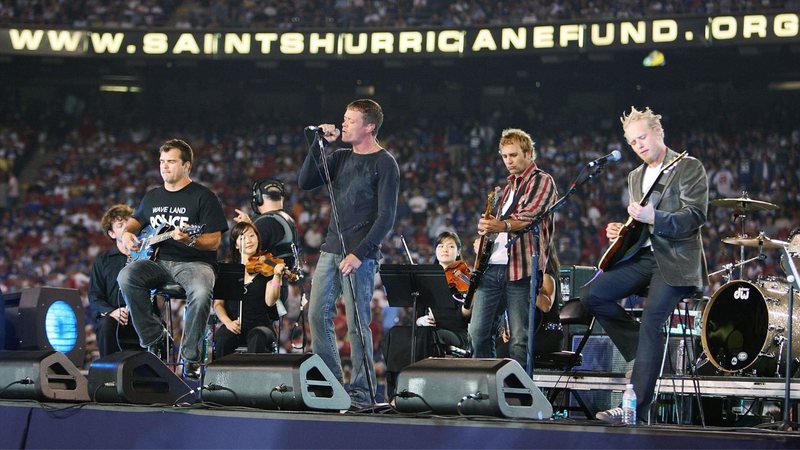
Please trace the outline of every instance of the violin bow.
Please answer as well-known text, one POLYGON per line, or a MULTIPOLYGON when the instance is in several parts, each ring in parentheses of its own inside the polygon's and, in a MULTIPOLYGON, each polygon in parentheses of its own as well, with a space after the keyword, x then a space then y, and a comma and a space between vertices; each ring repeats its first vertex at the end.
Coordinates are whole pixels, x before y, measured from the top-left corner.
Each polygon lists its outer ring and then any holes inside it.
POLYGON ((411 265, 415 265, 416 264, 413 259, 409 249, 403 235, 400 235, 401 241, 403 245, 411 265))

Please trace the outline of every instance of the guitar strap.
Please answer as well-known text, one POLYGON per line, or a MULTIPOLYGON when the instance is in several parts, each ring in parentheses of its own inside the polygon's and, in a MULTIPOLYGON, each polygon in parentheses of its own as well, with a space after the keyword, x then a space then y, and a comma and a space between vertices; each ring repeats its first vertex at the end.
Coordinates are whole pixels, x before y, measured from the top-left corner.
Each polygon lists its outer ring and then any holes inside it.
POLYGON ((527 180, 525 180, 516 188, 514 192, 514 196, 510 205, 506 212, 499 217, 499 220, 505 220, 512 214, 516 207, 525 190, 527 184, 534 176, 536 174, 542 170, 536 169, 527 180))

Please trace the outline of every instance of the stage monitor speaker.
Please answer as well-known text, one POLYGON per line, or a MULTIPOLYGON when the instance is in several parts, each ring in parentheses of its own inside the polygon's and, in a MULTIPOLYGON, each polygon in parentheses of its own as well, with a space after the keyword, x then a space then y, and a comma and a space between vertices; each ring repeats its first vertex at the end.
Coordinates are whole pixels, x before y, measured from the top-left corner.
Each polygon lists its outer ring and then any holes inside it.
POLYGON ((77 367, 83 367, 86 349, 84 320, 85 312, 78 290, 74 289, 47 287, 37 287, 22 289, 18 310, 18 321, 16 329, 20 350, 54 350, 64 353, 77 367))
POLYGON ((205 378, 205 384, 202 394, 203 401, 235 406, 244 406, 265 409, 296 410, 343 410, 351 407, 351 400, 344 388, 321 358, 314 354, 270 354, 239 353, 229 355, 214 361, 208 366, 205 378))
POLYGON ((187 399, 194 391, 159 359, 151 353, 142 351, 124 351, 111 354, 92 363, 89 370, 89 392, 93 401, 107 403, 158 404, 173 404, 182 399, 187 399))
POLYGON ((50 350, 38 350, 34 351, 0 351, 0 398, 21 399, 32 399, 42 401, 89 401, 86 377, 80 373, 79 369, 62 353, 50 350))
POLYGON ((516 361, 509 359, 470 359, 428 358, 407 367, 400 372, 397 384, 397 395, 395 403, 398 410, 404 412, 415 412, 432 411, 437 414, 458 414, 495 416, 512 418, 549 419, 553 412, 552 406, 546 398, 516 361))

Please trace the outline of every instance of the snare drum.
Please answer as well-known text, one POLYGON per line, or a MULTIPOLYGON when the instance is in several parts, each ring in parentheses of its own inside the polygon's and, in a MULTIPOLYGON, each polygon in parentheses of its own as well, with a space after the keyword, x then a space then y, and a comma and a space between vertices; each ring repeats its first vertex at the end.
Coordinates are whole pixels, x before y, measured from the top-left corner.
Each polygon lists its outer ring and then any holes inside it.
MULTIPOLYGON (((786 337, 788 322, 788 295, 789 287, 785 280, 772 277, 760 277, 755 283, 741 280, 732 281, 722 286, 715 292, 703 313, 702 330, 701 336, 703 348, 711 363, 720 370, 727 372, 738 372, 749 368, 762 356, 771 357, 773 363, 779 359, 780 337, 786 337)), ((794 321, 792 343, 792 360, 800 354, 800 295, 795 291, 793 309, 794 321)))

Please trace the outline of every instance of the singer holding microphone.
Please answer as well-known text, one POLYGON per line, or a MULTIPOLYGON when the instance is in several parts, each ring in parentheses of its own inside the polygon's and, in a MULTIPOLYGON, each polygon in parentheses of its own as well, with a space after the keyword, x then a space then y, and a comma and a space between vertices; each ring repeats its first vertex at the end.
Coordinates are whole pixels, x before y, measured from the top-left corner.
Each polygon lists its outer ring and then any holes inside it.
POLYGON ((362 409, 374 405, 376 383, 374 367, 372 334, 369 326, 371 319, 370 307, 382 241, 394 226, 399 186, 399 168, 393 156, 378 143, 377 135, 383 121, 383 113, 379 104, 373 100, 361 99, 347 105, 340 132, 333 123, 305 128, 308 137, 314 141, 299 173, 299 186, 306 191, 327 185, 332 199, 332 213, 327 233, 313 277, 309 307, 309 321, 312 334, 312 350, 322 358, 340 382, 344 383, 342 366, 333 325, 337 299, 343 296, 351 346, 352 377, 349 381, 349 391, 353 409, 362 409), (342 143, 349 144, 352 148, 339 148, 323 160, 320 145, 335 141, 341 136, 342 143), (359 330, 355 315, 354 306, 358 308, 359 330))
MULTIPOLYGON (((627 361, 635 359, 631 379, 637 399, 637 417, 639 421, 647 422, 661 363, 664 343, 663 326, 679 301, 702 289, 707 279, 707 275, 700 230, 706 219, 708 203, 708 179, 701 161, 688 156, 683 158, 665 145, 661 117, 648 108, 641 112, 633 107, 628 114, 621 117, 625 140, 644 163, 628 174, 628 186, 631 202, 626 210, 642 234, 626 250, 620 250, 622 258, 608 267, 582 289, 581 298, 587 309, 595 316, 627 361), (640 324, 617 303, 629 295, 646 293, 647 298, 640 324), (641 199, 652 187, 652 193, 643 207, 641 199)), ((597 413, 597 418, 609 423, 622 423, 622 407, 597 413)), ((607 238, 614 240, 621 236, 622 223, 609 223, 606 229, 607 238)))

